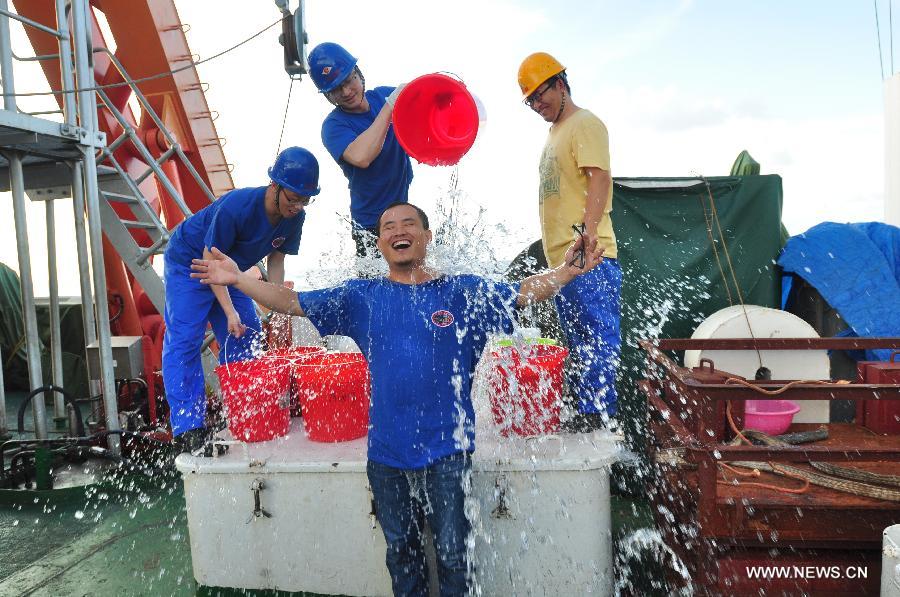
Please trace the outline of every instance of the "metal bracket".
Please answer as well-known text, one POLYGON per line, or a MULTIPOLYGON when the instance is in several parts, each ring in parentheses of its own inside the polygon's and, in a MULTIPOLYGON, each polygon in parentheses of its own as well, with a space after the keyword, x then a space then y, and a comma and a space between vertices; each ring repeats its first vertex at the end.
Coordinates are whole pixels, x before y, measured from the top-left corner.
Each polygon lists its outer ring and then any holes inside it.
POLYGON ((260 492, 266 487, 262 479, 255 479, 250 486, 251 491, 253 494, 254 504, 254 508, 246 524, 248 524, 256 519, 263 518, 272 518, 272 515, 261 507, 261 503, 260 492))
POLYGON ((373 493, 370 486, 368 484, 366 487, 367 495, 369 499, 370 503, 370 509, 369 516, 371 528, 374 530, 377 526, 377 522, 376 505, 373 493))
POLYGON ((508 480, 505 474, 500 474, 495 481, 495 496, 497 500, 497 505, 491 512, 491 517, 497 519, 513 519, 514 517, 509 509, 506 500, 506 494, 509 488, 508 480))

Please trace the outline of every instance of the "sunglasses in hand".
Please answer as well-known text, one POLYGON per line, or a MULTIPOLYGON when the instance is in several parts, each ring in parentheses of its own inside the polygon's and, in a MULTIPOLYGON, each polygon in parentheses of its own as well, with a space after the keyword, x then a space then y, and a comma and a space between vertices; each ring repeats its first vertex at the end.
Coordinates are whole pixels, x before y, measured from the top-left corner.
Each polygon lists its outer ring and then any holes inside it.
POLYGON ((581 248, 575 251, 573 258, 569 263, 570 266, 574 266, 584 270, 585 264, 585 240, 584 236, 585 226, 583 223, 579 225, 572 225, 572 229, 578 234, 581 241, 581 248))

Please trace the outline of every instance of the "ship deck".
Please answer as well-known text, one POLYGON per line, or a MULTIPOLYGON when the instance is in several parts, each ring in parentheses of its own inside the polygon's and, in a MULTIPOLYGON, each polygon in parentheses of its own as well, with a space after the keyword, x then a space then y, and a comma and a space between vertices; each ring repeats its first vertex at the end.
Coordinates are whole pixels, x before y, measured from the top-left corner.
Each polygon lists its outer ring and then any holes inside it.
MULTIPOLYGON (((29 490, 0 490, 0 595, 18 595, 60 597, 122 595, 225 596, 234 595, 306 595, 310 594, 266 591, 249 591, 199 586, 193 576, 183 485, 179 475, 166 478, 126 477, 93 485, 43 491, 29 490)), ((647 503, 615 495, 612 499, 612 526, 614 540, 652 523, 647 503)), ((653 578, 661 578, 662 574, 647 574, 646 564, 616 553, 616 560, 630 566, 628 587, 643 587, 639 594, 650 595, 653 578)), ((24 394, 8 393, 7 406, 11 422, 24 394)))

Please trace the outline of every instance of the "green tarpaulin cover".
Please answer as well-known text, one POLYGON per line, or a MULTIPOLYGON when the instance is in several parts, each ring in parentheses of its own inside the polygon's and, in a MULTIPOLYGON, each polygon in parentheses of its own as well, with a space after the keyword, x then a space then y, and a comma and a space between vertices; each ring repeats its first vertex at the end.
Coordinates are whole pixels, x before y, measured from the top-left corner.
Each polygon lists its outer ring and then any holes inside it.
MULTIPOLYGON (((780 278, 774 263, 783 244, 781 235, 782 189, 781 178, 776 175, 699 178, 615 178, 612 216, 618 243, 618 256, 623 273, 621 325, 622 329, 622 361, 617 382, 620 420, 624 424, 628 443, 639 453, 643 452, 645 409, 645 397, 637 391, 636 382, 644 376, 645 358, 637 343, 639 339, 690 337, 697 325, 711 314, 730 305, 744 303, 778 308, 780 304, 780 278)), ((547 267, 539 240, 515 258, 506 275, 516 281, 547 267)), ((528 309, 521 317, 523 325, 539 325, 546 336, 563 338, 551 301, 528 309)))
POLYGON ((615 179, 613 221, 618 243, 618 257, 623 270, 622 309, 622 362, 618 384, 621 415, 632 443, 638 448, 644 437, 645 399, 637 390, 635 382, 643 376, 645 364, 644 355, 637 345, 638 339, 690 337, 697 325, 714 312, 739 302, 777 308, 780 304, 780 283, 775 261, 781 248, 782 181, 778 175, 736 177, 714 177, 703 180, 683 178, 615 179), (728 261, 729 256, 737 283, 733 280, 728 261))
POLYGON ((730 176, 737 176, 760 175, 760 164, 745 150, 743 150, 736 159, 731 169, 730 176))
POLYGON ((27 388, 27 371, 25 345, 25 331, 21 298, 20 280, 16 272, 4 264, 0 263, 0 356, 2 363, 5 384, 10 387, 23 389, 27 388))

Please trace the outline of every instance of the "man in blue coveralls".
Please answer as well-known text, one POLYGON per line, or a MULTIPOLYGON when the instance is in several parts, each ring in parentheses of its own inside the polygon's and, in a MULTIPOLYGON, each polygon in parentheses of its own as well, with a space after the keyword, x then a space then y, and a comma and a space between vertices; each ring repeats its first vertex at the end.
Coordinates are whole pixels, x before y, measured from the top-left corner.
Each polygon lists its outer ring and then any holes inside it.
POLYGON ((192 259, 210 256, 209 247, 225 247, 240 268, 245 271, 266 256, 269 281, 281 285, 284 280, 284 259, 286 254, 297 255, 305 215, 304 209, 318 193, 318 161, 304 148, 290 147, 281 152, 268 172, 271 181, 268 186, 233 190, 182 222, 173 232, 164 255, 166 299, 162 370, 173 434, 180 449, 192 451, 204 445, 210 433, 205 424, 206 394, 201 362, 201 346, 209 322, 220 347, 219 362, 249 359, 252 355, 252 345, 260 326, 252 300, 237 289, 214 285, 205 286, 190 278, 192 259), (248 327, 255 332, 246 333, 248 327))
POLYGON ((233 286, 276 311, 308 317, 320 333, 352 336, 368 359, 372 384, 367 473, 387 546, 386 564, 391 575, 395 595, 427 595, 426 566, 420 531, 426 517, 434 533, 441 595, 467 595, 474 566, 465 545, 471 528, 463 509, 474 447, 474 413, 470 393, 476 365, 489 333, 512 330, 513 308, 551 297, 566 284, 602 261, 600 249, 588 244, 583 269, 573 265, 574 247, 563 266, 523 280, 520 285, 495 283, 473 275, 441 275, 425 265, 427 246, 433 240, 426 215, 415 205, 400 202, 385 210, 376 229, 378 246, 389 266, 388 276, 378 279, 353 279, 333 288, 298 293, 245 275, 235 263, 214 247, 211 259, 194 260, 194 276, 203 282, 233 286))
POLYGON ((391 123, 393 105, 403 86, 365 89, 365 80, 357 64, 357 59, 337 43, 326 42, 318 45, 309 54, 309 73, 318 89, 335 108, 324 120, 321 131, 323 144, 342 170, 349 183, 351 200, 352 236, 356 245, 357 257, 375 253, 375 230, 379 216, 390 203, 408 201, 408 191, 413 175, 410 159, 395 137, 391 123))

